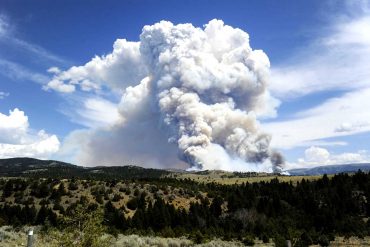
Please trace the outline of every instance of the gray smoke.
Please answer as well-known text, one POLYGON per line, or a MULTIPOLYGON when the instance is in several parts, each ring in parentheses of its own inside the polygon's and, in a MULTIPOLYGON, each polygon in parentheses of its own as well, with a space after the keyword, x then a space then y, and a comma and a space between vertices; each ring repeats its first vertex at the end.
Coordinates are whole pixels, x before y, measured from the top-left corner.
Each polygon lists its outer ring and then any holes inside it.
MULTIPOLYGON (((85 163, 100 159, 101 142, 108 141, 105 135, 113 138, 115 145, 124 149, 129 148, 131 153, 122 150, 122 156, 116 158, 124 160, 141 153, 144 157, 148 152, 146 148, 152 148, 149 156, 154 156, 157 149, 161 150, 158 155, 165 155, 167 148, 170 156, 177 149, 177 156, 195 169, 218 169, 231 170, 274 171, 284 163, 282 156, 269 148, 271 136, 261 131, 257 117, 270 114, 276 106, 267 89, 270 63, 268 58, 263 51, 250 48, 248 34, 242 30, 225 25, 221 20, 212 20, 202 29, 189 24, 174 25, 170 22, 164 21, 143 28, 138 49, 137 42, 133 42, 134 52, 130 52, 130 57, 134 57, 133 66, 138 70, 138 63, 145 68, 136 73, 147 75, 139 83, 126 87, 127 83, 124 77, 122 80, 124 92, 118 107, 121 118, 111 128, 91 133, 82 155, 85 163), (147 146, 152 144, 158 146, 147 146)), ((72 80, 65 71, 52 80, 67 82, 72 80)), ((123 56, 125 67, 119 70, 130 70, 129 59, 123 56)), ((73 85, 78 85, 78 80, 74 80, 73 85)), ((113 85, 119 85, 116 78, 113 85)), ((143 163, 152 158, 144 158, 143 163)), ((162 158, 156 157, 159 164, 162 158)), ((95 78, 86 78, 91 82, 95 78)), ((135 75, 130 74, 132 81, 135 75)), ((129 43, 125 41, 126 49, 129 43)), ((88 67, 87 63, 82 69, 88 67)))

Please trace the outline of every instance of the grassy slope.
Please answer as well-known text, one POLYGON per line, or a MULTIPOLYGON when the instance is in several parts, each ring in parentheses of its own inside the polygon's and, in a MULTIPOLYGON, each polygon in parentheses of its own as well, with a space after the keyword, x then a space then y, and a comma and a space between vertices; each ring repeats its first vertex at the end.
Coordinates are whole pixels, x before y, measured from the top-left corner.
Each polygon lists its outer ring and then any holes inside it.
MULTIPOLYGON (((180 179, 189 179, 193 180, 197 182, 211 183, 213 182, 227 185, 234 184, 261 182, 263 181, 268 182, 276 178, 280 181, 291 182, 295 184, 303 179, 310 180, 314 180, 318 179, 322 177, 322 175, 310 176, 289 176, 270 174, 263 173, 259 174, 253 174, 249 176, 243 177, 245 174, 241 176, 235 175, 234 173, 221 171, 210 171, 206 172, 194 172, 172 173, 165 176, 180 179)), ((334 175, 330 175, 327 177, 331 177, 334 175)))

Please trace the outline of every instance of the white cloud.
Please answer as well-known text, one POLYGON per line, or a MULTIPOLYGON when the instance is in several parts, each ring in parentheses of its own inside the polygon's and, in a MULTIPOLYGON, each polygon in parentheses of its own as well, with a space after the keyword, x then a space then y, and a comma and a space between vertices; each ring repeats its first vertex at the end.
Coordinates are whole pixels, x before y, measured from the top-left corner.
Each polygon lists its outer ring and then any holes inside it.
POLYGON ((324 164, 329 160, 330 154, 326 149, 318 147, 312 146, 311 147, 305 150, 305 159, 307 163, 324 164))
POLYGON ((56 79, 53 79, 46 84, 48 85, 44 85, 43 88, 45 90, 53 89, 54 90, 61 93, 71 93, 75 91, 75 85, 69 84, 65 84, 61 81, 56 79))
POLYGON ((7 92, 1 92, 0 90, 0 99, 3 99, 9 96, 9 93, 7 92))
POLYGON ((294 168, 311 167, 329 165, 337 165, 357 163, 370 163, 370 155, 367 151, 361 150, 355 153, 351 152, 347 152, 338 154, 334 154, 330 153, 327 149, 320 147, 312 146, 305 150, 304 154, 304 158, 298 159, 298 162, 289 164, 289 168, 294 168))
POLYGON ((53 74, 58 74, 62 71, 57 67, 51 67, 46 71, 53 74))
POLYGON ((359 131, 359 130, 368 128, 370 126, 370 122, 353 122, 355 123, 348 122, 344 122, 339 125, 339 126, 335 128, 335 132, 352 132, 359 131))
POLYGON ((53 78, 45 88, 65 93, 75 91, 75 87, 79 86, 82 90, 87 91, 93 90, 98 91, 101 85, 107 86, 114 90, 121 92, 125 87, 139 83, 148 73, 146 68, 141 59, 141 55, 139 50, 140 42, 130 42, 123 39, 117 39, 114 44, 112 53, 105 56, 96 56, 89 62, 82 66, 74 66, 67 70, 62 72, 56 67, 49 69, 50 72, 55 74, 53 78))
POLYGON ((28 117, 19 109, 15 108, 14 110, 9 112, 9 115, 7 115, 0 113, 0 158, 21 157, 32 157, 45 159, 59 150, 60 143, 56 136, 47 134, 44 130, 41 130, 36 133, 31 129, 29 127, 28 117))
POLYGON ((44 139, 41 139, 35 142, 28 144, 6 144, 0 143, 0 158, 24 157, 30 157, 42 159, 46 159, 50 157, 54 153, 56 153, 59 149, 60 143, 58 139, 55 135, 51 135, 44 139))
POLYGON ((23 143, 25 142, 24 138, 26 135, 27 130, 29 126, 28 121, 28 117, 24 115, 24 112, 19 110, 17 108, 9 112, 9 115, 5 115, 1 113, 0 114, 0 142, 3 143, 23 143))

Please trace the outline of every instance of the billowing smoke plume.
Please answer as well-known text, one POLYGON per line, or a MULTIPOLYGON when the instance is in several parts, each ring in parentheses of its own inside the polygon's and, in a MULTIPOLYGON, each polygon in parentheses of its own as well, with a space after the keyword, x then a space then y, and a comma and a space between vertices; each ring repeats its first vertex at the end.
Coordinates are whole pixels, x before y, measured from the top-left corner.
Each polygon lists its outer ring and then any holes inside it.
POLYGON ((271 137, 261 131, 256 117, 273 113, 276 105, 266 89, 269 76, 269 59, 262 50, 252 50, 249 44, 249 37, 246 32, 224 25, 222 21, 212 20, 203 29, 187 24, 174 25, 170 22, 162 21, 151 26, 144 26, 139 42, 128 42, 123 40, 122 50, 130 49, 129 55, 121 55, 121 62, 115 62, 111 67, 115 74, 117 64, 123 64, 123 74, 130 74, 128 84, 123 76, 121 85, 116 77, 115 81, 106 82, 105 73, 101 73, 93 78, 89 77, 89 73, 95 73, 94 66, 90 63, 97 63, 99 59, 106 64, 120 56, 96 58, 84 66, 71 68, 75 71, 86 70, 85 75, 76 80, 68 70, 56 76, 51 82, 58 84, 69 82, 68 86, 80 85, 83 90, 83 82, 114 84, 116 88, 122 85, 124 92, 118 107, 121 118, 110 129, 96 132, 85 143, 83 156, 86 163, 97 161, 93 157, 104 146, 110 147, 109 142, 113 143, 117 152, 123 155, 116 158, 123 162, 127 159, 144 163, 157 155, 156 162, 160 163, 176 152, 178 157, 196 169, 217 169, 234 170, 275 171, 283 162, 281 155, 272 151, 269 147, 271 137), (149 153, 151 158, 132 158, 138 156, 145 157, 149 153), (135 75, 128 72, 132 69, 136 70, 135 75), (141 82, 135 85, 135 79, 141 82), (105 137, 110 132, 109 138, 105 137))

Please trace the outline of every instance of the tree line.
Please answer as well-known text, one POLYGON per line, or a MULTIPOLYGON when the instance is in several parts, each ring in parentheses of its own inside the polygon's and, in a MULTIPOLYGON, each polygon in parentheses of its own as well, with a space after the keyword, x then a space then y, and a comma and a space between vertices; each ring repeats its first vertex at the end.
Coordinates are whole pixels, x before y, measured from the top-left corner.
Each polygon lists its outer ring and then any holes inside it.
MULTIPOLYGON (((146 178, 127 180, 126 183, 149 184, 160 186, 171 186, 175 188, 180 188, 196 195, 197 201, 191 202, 188 209, 176 206, 156 193, 153 199, 147 195, 150 191, 137 193, 124 205, 119 208, 115 207, 112 199, 96 201, 90 201, 83 197, 66 207, 60 204, 60 198, 76 188, 74 183, 78 182, 77 178, 69 181, 68 186, 63 186, 59 179, 0 179, 1 198, 0 215, 0 225, 47 225, 63 228, 64 218, 72 216, 76 208, 82 204, 87 211, 103 210, 101 224, 106 226, 107 231, 113 234, 124 233, 153 234, 168 237, 188 236, 198 242, 202 242, 215 237, 221 237, 226 240, 237 239, 249 244, 257 237, 267 242, 271 239, 279 246, 284 246, 286 238, 292 240, 296 246, 305 246, 312 244, 328 245, 335 236, 355 236, 362 237, 370 235, 370 224, 368 220, 370 213, 370 174, 359 171, 353 175, 339 174, 329 178, 325 175, 320 179, 312 181, 303 179, 296 184, 281 181, 277 178, 268 182, 246 183, 239 185, 224 185, 213 183, 201 183, 186 179, 162 178, 146 178), (42 199, 38 206, 31 200, 22 200, 22 193, 26 188, 30 190, 30 194, 37 198, 42 199), (6 203, 5 198, 14 197, 14 203, 6 203), (134 210, 133 215, 128 215, 126 209, 134 210), (55 189, 56 184, 62 185, 55 189)), ((117 182, 116 180, 106 181, 107 188, 117 182)))

